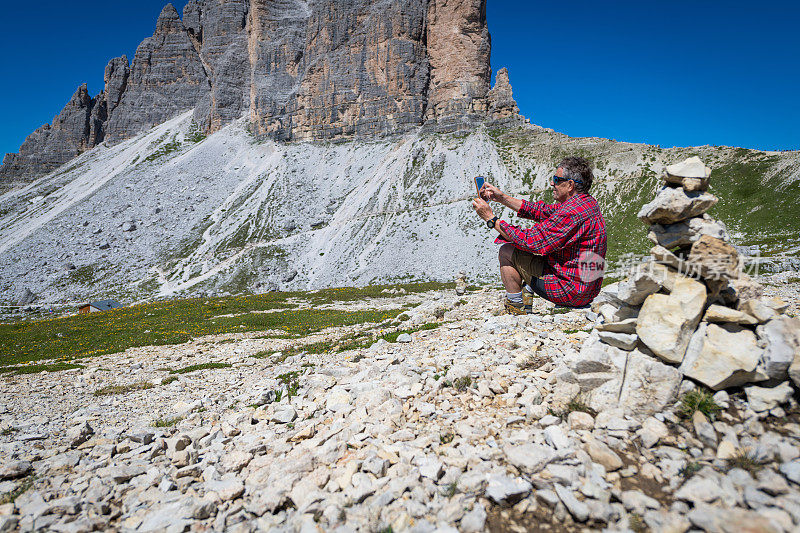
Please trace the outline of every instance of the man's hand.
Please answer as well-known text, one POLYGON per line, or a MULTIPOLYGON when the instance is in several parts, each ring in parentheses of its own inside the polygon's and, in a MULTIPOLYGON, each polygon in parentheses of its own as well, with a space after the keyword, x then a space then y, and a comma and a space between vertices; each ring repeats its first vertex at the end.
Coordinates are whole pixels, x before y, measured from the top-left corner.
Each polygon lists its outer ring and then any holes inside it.
POLYGON ((479 193, 481 198, 487 201, 496 201, 502 203, 504 198, 507 197, 505 193, 496 187, 486 182, 481 189, 479 193))
POLYGON ((480 197, 487 201, 496 201, 516 212, 520 210, 523 204, 522 200, 514 198, 510 196, 493 185, 485 183, 479 192, 480 197))
POLYGON ((472 203, 472 205, 478 215, 484 220, 490 220, 495 217, 491 208, 486 201, 480 198, 475 198, 472 203))

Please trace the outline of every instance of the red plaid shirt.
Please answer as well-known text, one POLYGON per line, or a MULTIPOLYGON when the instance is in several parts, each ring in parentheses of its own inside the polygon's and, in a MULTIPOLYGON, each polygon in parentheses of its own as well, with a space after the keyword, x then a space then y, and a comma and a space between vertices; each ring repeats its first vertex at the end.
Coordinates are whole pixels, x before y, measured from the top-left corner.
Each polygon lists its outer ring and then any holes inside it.
MULTIPOLYGON (((579 258, 584 252, 593 252, 605 259, 607 243, 605 223, 596 200, 589 195, 579 193, 563 203, 549 204, 540 201, 533 203, 525 201, 517 214, 521 217, 539 222, 530 229, 520 229, 501 220, 498 225, 512 238, 512 243, 517 249, 544 257, 546 262, 543 278, 546 292, 554 302, 571 306, 580 306, 590 303, 599 293, 602 283, 602 277, 586 284, 580 277, 579 258)), ((505 239, 498 237, 495 243, 506 243, 505 239)))

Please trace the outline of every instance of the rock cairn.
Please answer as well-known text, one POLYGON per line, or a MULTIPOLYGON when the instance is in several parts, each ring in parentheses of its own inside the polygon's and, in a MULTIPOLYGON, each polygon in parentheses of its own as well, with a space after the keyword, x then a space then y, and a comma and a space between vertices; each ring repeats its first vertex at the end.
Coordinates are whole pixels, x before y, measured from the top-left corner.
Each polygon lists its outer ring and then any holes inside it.
POLYGON ((800 387, 800 320, 783 315, 789 304, 777 298, 762 298, 763 287, 743 271, 743 259, 730 243, 725 225, 705 213, 719 201, 709 190, 711 170, 696 156, 665 168, 663 186, 651 202, 643 206, 638 216, 650 229, 648 237, 655 245, 646 261, 636 267, 628 278, 606 287, 594 306, 599 323, 584 344, 579 357, 565 362, 594 409, 600 410, 618 406, 633 414, 654 413, 674 402, 683 377, 716 391, 745 385, 748 398, 760 398, 750 406, 765 413, 791 398, 792 387, 784 383, 790 378, 800 387))

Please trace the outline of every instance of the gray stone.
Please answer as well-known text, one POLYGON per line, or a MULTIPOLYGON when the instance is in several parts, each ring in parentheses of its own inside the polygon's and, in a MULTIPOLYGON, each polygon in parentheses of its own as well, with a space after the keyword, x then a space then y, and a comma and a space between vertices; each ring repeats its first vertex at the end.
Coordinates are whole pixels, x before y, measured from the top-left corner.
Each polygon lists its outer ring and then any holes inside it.
POLYGON ((406 333, 401 333, 397 338, 397 342, 400 343, 410 343, 412 342, 412 338, 410 334, 406 333))
POLYGON ((28 461, 19 461, 11 461, 4 464, 0 465, 0 480, 14 479, 26 476, 33 471, 32 464, 28 461))
POLYGON ((653 294, 646 299, 638 317, 636 331, 641 341, 659 357, 670 363, 681 363, 692 335, 700 320, 706 301, 706 288, 702 283, 692 279, 683 277, 676 281, 673 290, 669 295, 653 294))
POLYGON ((635 334, 618 333, 605 331, 599 331, 599 337, 601 341, 612 346, 625 350, 631 350, 636 347, 639 337, 635 334))
POLYGON ((466 533, 477 533, 484 530, 487 517, 486 511, 482 503, 476 503, 471 511, 467 513, 461 518, 459 531, 466 533))
POLYGON ((117 484, 124 483, 137 476, 144 474, 146 471, 145 467, 130 465, 120 466, 111 469, 109 473, 112 480, 117 484))
POLYGON ((626 510, 634 512, 643 516, 648 509, 659 509, 661 506, 659 502, 638 490, 627 490, 621 492, 620 499, 621 503, 625 506, 626 510))
POLYGON ((779 470, 788 480, 800 485, 800 460, 794 460, 780 465, 779 470))
POLYGON ((595 439, 590 439, 585 445, 586 452, 587 452, 594 462, 601 464, 607 471, 614 471, 622 468, 623 463, 619 456, 605 444, 595 439))
POLYGON ((547 443, 558 450, 566 450, 571 448, 571 444, 569 439, 560 427, 556 425, 545 427, 544 432, 544 436, 547 443))
POLYGON ((69 441, 71 447, 77 447, 85 442, 94 434, 94 430, 86 421, 67 430, 67 438, 69 441))
POLYGON ((701 530, 725 533, 736 533, 744 531, 773 532, 778 530, 767 516, 763 516, 758 512, 735 509, 723 508, 699 503, 686 515, 692 524, 701 530))
POLYGON ((759 323, 757 319, 743 312, 724 306, 714 304, 709 306, 703 318, 703 321, 718 323, 731 323, 741 325, 755 325, 759 323))
POLYGON ((702 324, 695 333, 686 352, 686 356, 680 368, 683 374, 694 379, 715 390, 722 389, 764 379, 765 377, 756 372, 756 367, 763 351, 756 345, 756 337, 752 332, 737 325, 719 326, 715 324, 702 324))
POLYGON ((668 249, 673 249, 677 247, 689 247, 702 236, 707 235, 725 241, 729 240, 726 226, 721 222, 713 219, 706 214, 701 217, 696 217, 673 224, 655 224, 650 227, 648 238, 654 243, 668 249))
POLYGON ((532 486, 529 482, 521 478, 513 478, 503 474, 494 474, 489 477, 485 493, 486 497, 499 504, 513 504, 530 493, 532 486))
POLYGON ((577 522, 585 522, 589 517, 589 508, 585 503, 577 499, 570 490, 557 483, 553 487, 558 496, 569 512, 577 522))
POLYGON ((650 203, 643 205, 637 216, 646 224, 671 224, 701 215, 716 204, 718 200, 715 196, 704 192, 688 192, 680 188, 664 187, 650 203))
POLYGON ((275 411, 271 418, 271 421, 277 423, 281 424, 285 424, 293 422, 297 417, 297 413, 295 409, 290 405, 279 405, 275 410, 275 411))
POLYGON ((751 299, 743 300, 741 298, 737 309, 757 319, 760 323, 764 323, 778 316, 778 312, 770 306, 767 305, 759 299, 751 299))
POLYGON ((756 329, 759 339, 766 344, 760 364, 769 378, 775 380, 782 380, 787 378, 790 374, 789 370, 795 360, 800 360, 800 320, 784 316, 780 316, 770 320, 756 329))
POLYGON ((712 448, 716 449, 718 443, 716 432, 713 426, 701 411, 697 410, 693 414, 692 420, 695 433, 698 439, 706 445, 712 448))
POLYGON ((522 472, 531 475, 540 471, 551 462, 557 459, 558 455, 551 447, 530 443, 514 446, 505 446, 503 449, 507 461, 516 467, 522 472))
POLYGON ((789 382, 784 382, 779 385, 771 388, 752 386, 745 387, 745 392, 747 397, 748 405, 753 411, 758 412, 768 411, 780 405, 788 403, 794 393, 793 389, 789 382))
POLYGON ((617 322, 613 322, 600 324, 595 328, 599 331, 602 331, 616 333, 635 334, 636 328, 637 318, 630 318, 617 322))
POLYGON ((233 500, 241 496, 244 492, 245 488, 242 482, 236 479, 223 479, 225 480, 213 481, 206 481, 204 484, 204 488, 206 492, 213 492, 217 494, 220 500, 225 501, 233 500))
POLYGON ((437 459, 427 458, 419 466, 420 476, 428 478, 434 480, 434 481, 439 479, 443 473, 443 463, 437 459))
POLYGON ((29 305, 35 301, 37 297, 30 289, 24 288, 20 293, 17 299, 17 306, 25 306, 29 305))
POLYGON ((617 295, 620 301, 629 305, 636 306, 642 304, 648 296, 657 292, 661 289, 662 283, 653 272, 648 269, 643 268, 633 274, 619 283, 617 295))
POLYGON ((642 423, 642 427, 638 433, 645 448, 650 448, 654 446, 662 439, 666 437, 669 433, 667 426, 661 421, 653 417, 649 417, 642 423))
POLYGON ((6 533, 16 531, 18 526, 19 520, 19 516, 8 515, 0 516, 0 533, 6 533))
POLYGON ((665 168, 665 173, 671 178, 683 179, 684 178, 695 178, 708 179, 711 174, 711 168, 707 167, 698 156, 692 156, 680 162, 670 165, 665 168))

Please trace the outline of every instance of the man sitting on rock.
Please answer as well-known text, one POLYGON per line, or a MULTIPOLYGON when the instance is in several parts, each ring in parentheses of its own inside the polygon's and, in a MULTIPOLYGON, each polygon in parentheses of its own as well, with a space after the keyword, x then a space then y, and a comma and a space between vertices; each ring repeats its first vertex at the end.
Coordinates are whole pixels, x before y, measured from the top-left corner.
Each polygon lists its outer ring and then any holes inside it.
POLYGON ((552 179, 553 195, 556 203, 530 202, 512 197, 487 182, 480 190, 480 197, 473 200, 473 207, 479 216, 487 222, 487 226, 500 234, 494 242, 502 245, 499 252, 500 273, 506 292, 505 309, 512 314, 531 313, 534 293, 560 306, 576 308, 585 307, 597 296, 601 288, 607 239, 604 220, 596 200, 588 194, 593 180, 592 167, 586 159, 578 157, 567 157, 560 162, 552 179), (518 216, 536 221, 532 228, 526 229, 513 226, 495 216, 487 201, 496 201, 516 211, 518 216))

